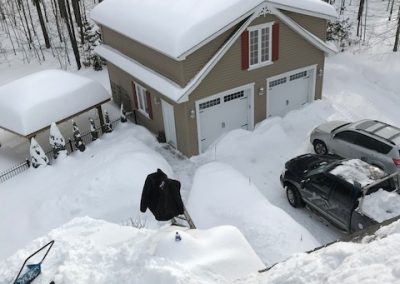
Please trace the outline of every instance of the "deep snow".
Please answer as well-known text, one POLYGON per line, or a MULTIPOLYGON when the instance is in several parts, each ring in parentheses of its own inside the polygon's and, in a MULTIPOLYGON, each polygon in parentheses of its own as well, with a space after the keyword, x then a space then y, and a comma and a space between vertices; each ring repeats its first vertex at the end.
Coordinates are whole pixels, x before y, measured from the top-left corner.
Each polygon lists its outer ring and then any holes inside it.
POLYGON ((15 133, 26 136, 51 125, 47 121, 56 122, 63 120, 105 101, 110 99, 110 95, 105 88, 95 81, 73 73, 60 70, 46 70, 31 74, 11 82, 0 87, 0 127, 7 129, 15 133))
MULTIPOLYGON (((163 234, 163 225, 153 222, 151 216, 141 219, 134 215, 137 200, 132 197, 140 188, 147 171, 153 170, 150 166, 143 170, 142 161, 135 162, 128 159, 142 147, 150 157, 145 160, 155 167, 162 165, 170 169, 169 174, 182 181, 185 202, 191 199, 192 178, 197 168, 210 162, 225 163, 224 171, 234 173, 233 180, 248 179, 250 190, 254 193, 256 188, 262 193, 257 204, 261 204, 260 208, 273 208, 277 212, 282 209, 287 212, 278 216, 285 219, 289 215, 302 226, 320 243, 328 243, 342 234, 325 223, 320 222, 319 218, 305 209, 294 209, 289 206, 279 181, 279 175, 286 160, 294 156, 311 150, 308 140, 309 133, 317 124, 332 120, 355 120, 363 118, 377 119, 400 126, 400 120, 398 116, 400 59, 398 55, 389 53, 389 46, 385 40, 382 46, 363 45, 353 46, 349 52, 330 58, 326 61, 323 99, 290 113, 283 118, 273 118, 261 122, 253 132, 237 130, 225 135, 205 154, 188 160, 156 143, 153 137, 141 127, 126 126, 123 132, 117 131, 88 147, 88 152, 75 154, 57 164, 34 173, 28 172, 0 185, 0 204, 8 208, 0 216, 7 216, 0 228, 0 245, 7 239, 6 246, 12 246, 0 259, 20 248, 19 252, 0 262, 0 282, 11 282, 14 274, 10 267, 16 272, 26 255, 51 238, 66 239, 72 244, 50 254, 44 266, 43 280, 47 283, 57 275, 58 283, 76 283, 80 279, 84 279, 84 283, 102 281, 114 282, 107 275, 123 281, 127 279, 134 283, 188 283, 224 283, 224 270, 215 271, 176 264, 176 259, 186 255, 167 253, 161 258, 147 257, 142 258, 148 229, 139 230, 119 225, 79 219, 65 226, 71 226, 74 237, 70 238, 63 229, 57 229, 44 238, 30 241, 67 221, 72 217, 90 215, 123 224, 130 217, 138 224, 144 224, 170 241, 173 234, 163 234), (107 239, 107 243, 117 243, 119 248, 94 245, 90 239, 96 231, 103 235, 102 240, 107 239), (96 161, 94 168, 87 167, 82 171, 78 163, 90 163, 87 154, 96 161), (110 145, 121 144, 122 149, 131 149, 126 156, 110 145), (117 233, 131 229, 135 231, 129 241, 123 238, 129 234, 117 233), (39 189, 33 189, 27 185, 31 179, 41 185, 39 189), (46 179, 54 183, 53 188, 46 188, 46 179), (139 181, 135 179, 131 166, 138 172, 139 181), (70 184, 62 190, 57 190, 65 182, 70 184), (129 142, 119 138, 126 133, 129 142), (83 191, 80 195, 80 185, 86 181, 83 191), (142 277, 137 282, 131 278, 136 276, 142 277), (107 150, 113 158, 105 158, 107 150), (115 157, 122 159, 121 163, 115 162, 115 157), (100 169, 100 176, 96 176, 96 169, 100 169), (71 172, 73 178, 64 177, 71 172), (52 176, 46 175, 46 171, 51 171, 52 176), (118 175, 110 178, 109 173, 118 175)), ((297 254, 261 276, 256 273, 237 280, 237 283, 399 283, 400 275, 398 268, 400 231, 398 222, 380 230, 376 237, 366 238, 360 244, 338 243, 312 254, 297 254)), ((240 224, 239 209, 221 215, 211 211, 204 213, 204 220, 196 217, 199 224, 208 220, 221 224, 234 221, 251 244, 260 235, 260 230, 247 230, 253 223, 260 224, 262 216, 246 216, 246 224, 240 224)), ((381 1, 372 1, 371 5, 376 8, 382 6, 381 1)), ((6 145, 17 143, 11 138, 7 138, 6 145)), ((198 206, 208 206, 203 198, 198 206)), ((244 201, 251 200, 252 196, 245 194, 244 201)), ((289 247, 284 247, 281 253, 289 253, 289 247)), ((223 208, 229 207, 229 202, 224 201, 223 208)), ((203 170, 216 164, 202 167, 198 174, 203 170)), ((197 211, 193 206, 193 218, 197 211)), ((376 9, 375 14, 384 14, 376 9)))

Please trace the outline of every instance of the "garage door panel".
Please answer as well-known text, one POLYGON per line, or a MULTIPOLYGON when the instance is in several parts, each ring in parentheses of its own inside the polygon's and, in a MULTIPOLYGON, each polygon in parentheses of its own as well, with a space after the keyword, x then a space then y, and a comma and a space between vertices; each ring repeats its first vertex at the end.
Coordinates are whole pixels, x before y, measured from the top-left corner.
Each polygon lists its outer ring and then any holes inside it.
POLYGON ((213 96, 213 99, 198 103, 198 113, 199 141, 201 144, 201 150, 203 151, 217 139, 221 135, 231 130, 241 128, 248 129, 249 103, 248 90, 242 90, 222 95, 218 96, 213 96))
POLYGON ((268 116, 282 116, 292 110, 299 108, 310 101, 312 89, 312 75, 315 70, 312 69, 311 69, 293 73, 294 72, 283 74, 276 79, 268 81, 268 91, 267 95, 268 97, 267 104, 268 116))

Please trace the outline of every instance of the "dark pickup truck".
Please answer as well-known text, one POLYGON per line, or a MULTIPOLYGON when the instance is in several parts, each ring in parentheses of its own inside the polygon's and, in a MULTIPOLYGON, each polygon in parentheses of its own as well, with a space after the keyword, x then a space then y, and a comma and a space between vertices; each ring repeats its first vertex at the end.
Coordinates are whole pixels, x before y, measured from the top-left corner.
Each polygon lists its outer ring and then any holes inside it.
POLYGON ((389 175, 380 169, 367 163, 357 159, 343 159, 336 156, 326 155, 305 154, 292 159, 286 162, 284 170, 280 178, 281 184, 286 190, 286 194, 290 205, 297 208, 307 206, 341 229, 349 232, 353 232, 367 227, 379 222, 372 217, 363 212, 362 208, 364 197, 381 189, 391 192, 396 190, 396 181, 398 173, 389 175))

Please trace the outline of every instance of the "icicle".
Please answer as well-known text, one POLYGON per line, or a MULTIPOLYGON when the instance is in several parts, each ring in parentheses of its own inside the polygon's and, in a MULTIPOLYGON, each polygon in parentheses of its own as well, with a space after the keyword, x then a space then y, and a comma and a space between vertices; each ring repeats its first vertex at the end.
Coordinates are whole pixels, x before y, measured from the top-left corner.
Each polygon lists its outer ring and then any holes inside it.
POLYGON ((121 123, 123 123, 127 122, 126 111, 124 109, 123 104, 121 104, 120 115, 120 119, 121 123))
POLYGON ((105 110, 104 114, 105 118, 105 124, 104 128, 106 133, 111 133, 112 131, 112 124, 111 124, 108 112, 105 110))

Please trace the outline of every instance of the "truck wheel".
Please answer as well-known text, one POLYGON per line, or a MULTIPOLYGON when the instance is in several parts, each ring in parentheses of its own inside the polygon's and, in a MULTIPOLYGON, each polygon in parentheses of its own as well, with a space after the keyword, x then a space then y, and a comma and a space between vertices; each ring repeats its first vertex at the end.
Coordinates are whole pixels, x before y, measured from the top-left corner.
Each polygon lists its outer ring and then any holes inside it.
POLYGON ((286 193, 289 204, 293 207, 296 208, 304 207, 304 203, 299 192, 296 187, 295 187, 292 185, 287 185, 286 188, 286 193))
POLYGON ((315 153, 321 155, 329 154, 328 153, 328 151, 325 143, 319 140, 315 140, 313 144, 315 153))

